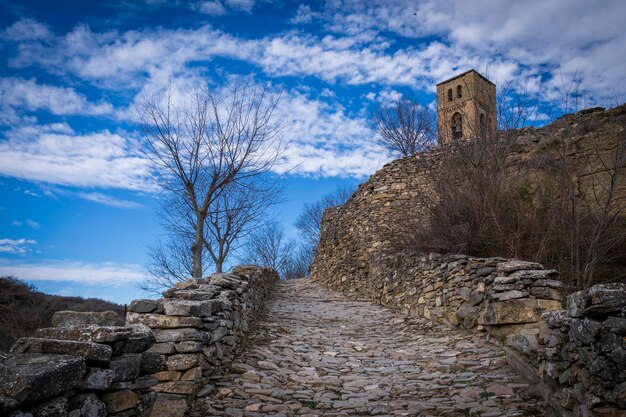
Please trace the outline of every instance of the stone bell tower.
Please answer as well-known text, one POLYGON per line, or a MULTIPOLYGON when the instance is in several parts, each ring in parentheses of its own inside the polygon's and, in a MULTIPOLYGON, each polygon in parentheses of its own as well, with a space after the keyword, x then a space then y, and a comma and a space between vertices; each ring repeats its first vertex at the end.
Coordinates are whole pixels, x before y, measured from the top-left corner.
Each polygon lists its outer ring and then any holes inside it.
POLYGON ((437 114, 439 137, 439 143, 448 143, 453 140, 474 138, 496 131, 496 85, 473 69, 441 82, 436 85, 437 95, 437 114))

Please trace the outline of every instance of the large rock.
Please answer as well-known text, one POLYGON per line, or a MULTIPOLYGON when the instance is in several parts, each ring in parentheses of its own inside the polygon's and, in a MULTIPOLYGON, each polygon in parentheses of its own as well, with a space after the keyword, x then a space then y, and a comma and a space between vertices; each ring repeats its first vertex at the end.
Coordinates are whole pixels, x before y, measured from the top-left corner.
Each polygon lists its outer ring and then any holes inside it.
POLYGON ((52 325, 56 327, 68 327, 90 325, 113 326, 123 326, 124 322, 123 318, 113 311, 95 312, 57 311, 52 317, 52 325))
POLYGON ((132 329, 128 327, 109 326, 89 325, 84 326, 68 327, 60 327, 44 328, 36 330, 35 337, 40 338, 76 341, 98 343, 113 343, 127 338, 132 334, 132 329))
POLYGON ((120 391, 113 392, 102 395, 102 400, 106 406, 108 414, 116 413, 133 408, 137 405, 138 399, 137 395, 133 391, 129 390, 122 390, 120 391))
POLYGON ((545 299, 554 300, 558 301, 562 299, 561 295, 558 290, 548 287, 531 287, 529 293, 538 298, 545 299))
POLYGON ((528 355, 534 352, 538 349, 539 345, 537 337, 539 333, 539 329, 525 329, 517 333, 508 335, 506 339, 506 344, 527 355, 528 355))
POLYGON ((163 357, 159 353, 155 352, 143 352, 141 355, 141 372, 147 374, 152 374, 160 371, 164 369, 165 365, 163 357))
POLYGON ((162 301, 166 315, 175 316, 183 316, 202 317, 211 316, 217 309, 218 304, 215 300, 201 301, 178 299, 167 299, 162 301))
POLYGON ((188 405, 186 400, 181 398, 177 399, 171 398, 167 396, 159 395, 156 401, 151 410, 149 417, 183 417, 188 409, 188 405))
POLYGON ((135 379, 139 374, 141 370, 142 357, 141 354, 124 354, 111 360, 110 364, 110 368, 114 371, 115 375, 113 380, 114 382, 125 381, 129 381, 135 379))
POLYGON ((178 371, 185 370, 195 367, 201 364, 202 355, 194 353, 192 354, 177 354, 169 356, 166 363, 166 366, 168 370, 178 371))
POLYGON ((241 280, 238 275, 222 273, 215 273, 206 278, 205 277, 206 282, 212 285, 227 289, 234 290, 241 286, 246 286, 249 284, 246 282, 241 280))
POLYGON ((541 308, 537 300, 529 299, 513 299, 505 301, 487 304, 479 322, 485 325, 515 324, 530 323, 537 322, 540 318, 541 308))
POLYGON ((199 381, 170 381, 168 382, 163 382, 156 385, 153 389, 158 392, 168 393, 172 394, 191 395, 196 394, 200 386, 199 381))
POLYGON ((140 323, 152 328, 184 328, 188 327, 193 328, 198 328, 202 326, 202 319, 198 317, 178 316, 150 314, 142 314, 129 312, 127 315, 127 323, 130 324, 140 323))
POLYGON ((601 284, 591 287, 587 293, 590 301, 584 311, 584 315, 597 316, 618 315, 626 311, 626 283, 611 283, 609 284, 601 284))
POLYGON ((559 274, 556 270, 545 270, 542 268, 538 269, 519 270, 510 274, 509 277, 519 280, 533 280, 536 282, 550 278, 552 278, 552 281, 555 281, 559 274))
POLYGON ((130 336, 126 339, 123 350, 124 353, 141 353, 146 351, 152 347, 156 342, 155 336, 152 330, 147 326, 139 324, 135 324, 128 326, 131 330, 130 336))
POLYGON ((2 354, 0 358, 0 396, 15 400, 19 404, 30 404, 48 399, 79 386, 86 368, 85 361, 82 357, 63 355, 35 354, 2 354))
POLYGON ((36 338, 20 338, 11 349, 11 353, 33 353, 56 354, 67 354, 84 357, 87 360, 102 363, 108 363, 112 354, 112 348, 108 345, 86 342, 63 340, 36 338))
POLYGON ((211 299, 221 292, 222 288, 214 286, 208 285, 198 285, 198 289, 190 289, 178 290, 174 291, 170 294, 170 298, 182 299, 193 300, 199 300, 201 301, 211 299))
POLYGON ((142 313, 146 313, 153 312, 158 310, 159 306, 156 300, 144 299, 138 299, 132 301, 128 308, 128 312, 142 313))
POLYGON ((157 343, 174 342, 178 342, 187 340, 191 340, 200 341, 206 344, 210 341, 210 336, 205 332, 190 328, 185 328, 181 329, 165 329, 161 330, 159 329, 154 331, 157 343))
POLYGON ((90 394, 82 394, 75 397, 71 399, 70 404, 70 408, 73 410, 77 410, 80 417, 107 417, 107 413, 105 404, 94 394, 88 393, 90 394))
POLYGON ((573 319, 570 325, 570 329, 568 333, 569 340, 577 346, 588 346, 594 344, 595 340, 599 335, 602 330, 602 323, 595 320, 585 318, 583 319, 573 319))
POLYGON ((588 295, 588 290, 584 290, 568 295, 567 300, 567 312, 570 317, 576 318, 583 317, 585 309, 590 301, 588 295))
POLYGON ((114 379, 115 375, 115 371, 110 369, 96 368, 88 368, 84 378, 79 388, 93 390, 104 390, 109 389, 114 379))
POLYGON ((544 269, 542 265, 538 263, 522 261, 518 260, 509 260, 509 261, 498 263, 496 267, 498 272, 503 272, 507 273, 522 270, 542 270, 544 269))
POLYGON ((35 417, 68 417, 68 400, 63 397, 58 397, 38 406, 31 411, 35 417))
POLYGON ((588 289, 568 295, 568 315, 571 317, 581 317, 585 316, 598 317, 605 317, 611 315, 619 316, 626 311, 626 284, 622 283, 612 283, 608 284, 602 284, 596 285, 588 289))
POLYGON ((504 292, 491 294, 493 295, 491 296, 496 300, 501 301, 505 301, 515 299, 523 298, 528 296, 528 292, 526 291, 512 290, 504 292))

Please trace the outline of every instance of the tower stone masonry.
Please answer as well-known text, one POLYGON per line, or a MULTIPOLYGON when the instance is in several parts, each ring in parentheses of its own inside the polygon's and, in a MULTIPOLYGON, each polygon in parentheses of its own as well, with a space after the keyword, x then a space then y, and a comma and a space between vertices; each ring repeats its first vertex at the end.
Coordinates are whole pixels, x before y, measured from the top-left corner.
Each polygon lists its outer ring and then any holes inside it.
POLYGON ((440 143, 448 143, 453 140, 474 138, 496 130, 496 85, 478 72, 473 69, 441 82, 436 85, 437 95, 437 113, 439 137, 440 143))

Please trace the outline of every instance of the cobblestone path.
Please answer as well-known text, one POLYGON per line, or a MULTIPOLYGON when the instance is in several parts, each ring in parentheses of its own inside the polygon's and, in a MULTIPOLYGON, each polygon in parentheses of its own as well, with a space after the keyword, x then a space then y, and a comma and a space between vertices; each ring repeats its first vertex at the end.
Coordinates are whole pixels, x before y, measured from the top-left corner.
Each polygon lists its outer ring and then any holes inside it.
POLYGON ((421 319, 403 316, 366 301, 352 301, 339 294, 322 290, 308 279, 282 282, 264 317, 257 321, 248 346, 239 361, 234 364, 230 374, 216 376, 211 394, 198 400, 191 414, 197 416, 360 416, 367 415, 390 416, 519 416, 543 415, 545 407, 539 399, 523 399, 527 385, 520 383, 513 371, 508 366, 501 350, 484 341, 484 336, 457 331, 421 319))

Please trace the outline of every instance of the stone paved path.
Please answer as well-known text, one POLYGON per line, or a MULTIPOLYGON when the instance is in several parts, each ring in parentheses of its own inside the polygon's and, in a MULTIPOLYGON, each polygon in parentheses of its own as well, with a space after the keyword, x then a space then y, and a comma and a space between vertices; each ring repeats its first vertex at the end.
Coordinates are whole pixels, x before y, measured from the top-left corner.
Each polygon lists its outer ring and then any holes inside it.
POLYGON ((351 301, 339 294, 322 290, 309 280, 302 279, 282 283, 264 318, 257 321, 249 344, 240 361, 234 364, 232 373, 218 376, 213 383, 215 388, 209 396, 198 400, 191 414, 197 416, 357 416, 368 415, 391 416, 520 416, 543 415, 544 405, 537 399, 521 399, 527 386, 519 382, 498 348, 484 341, 484 337, 453 330, 421 319, 403 316, 369 302, 351 301))

